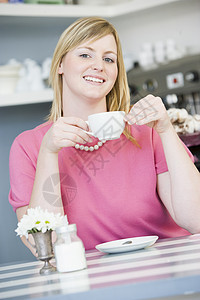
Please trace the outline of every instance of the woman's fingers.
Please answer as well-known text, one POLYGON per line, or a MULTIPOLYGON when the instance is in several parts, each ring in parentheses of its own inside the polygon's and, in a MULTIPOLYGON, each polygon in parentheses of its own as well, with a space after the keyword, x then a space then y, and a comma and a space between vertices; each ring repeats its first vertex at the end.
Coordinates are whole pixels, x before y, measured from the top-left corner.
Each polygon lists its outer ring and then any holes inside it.
MULTIPOLYGON (((68 139, 73 142, 76 143, 85 143, 90 142, 92 141, 89 135, 85 132, 84 132, 82 128, 72 125, 68 125, 70 124, 63 122, 65 123, 55 125, 55 131, 54 133, 56 137, 60 140, 61 139, 68 139)), ((86 128, 87 130, 87 126, 85 126, 86 128)))
POLYGON ((83 137, 77 133, 71 132, 62 132, 62 134, 56 138, 56 143, 61 147, 73 146, 78 143, 79 144, 84 144, 91 141, 90 137, 85 133, 86 137, 83 137))
POLYGON ((63 122, 63 124, 72 125, 87 131, 89 128, 86 122, 83 120, 79 118, 73 117, 62 117, 57 121, 59 122, 63 122))
POLYGON ((129 124, 146 125, 154 128, 159 132, 166 130, 169 126, 169 119, 164 105, 161 98, 160 97, 156 97, 152 95, 148 95, 140 100, 135 104, 133 106, 130 112, 126 115, 125 119, 129 124))
POLYGON ((150 118, 152 120, 153 117, 153 120, 157 120, 159 117, 159 113, 155 113, 155 111, 148 111, 148 113, 145 111, 143 111, 141 112, 137 115, 135 117, 135 114, 132 115, 132 114, 128 116, 127 120, 130 125, 135 124, 140 125, 142 121, 143 122, 146 123, 150 122, 150 118))
MULTIPOLYGON (((31 243, 28 243, 25 236, 22 236, 21 239, 23 243, 28 247, 26 248, 30 248, 29 249, 35 257, 39 257, 38 256, 36 249, 29 244, 31 243)), ((32 234, 31 236, 30 234, 28 238, 32 244, 36 244, 34 242, 33 236, 32 238, 32 234)))
POLYGON ((152 95, 148 95, 140 100, 135 104, 134 105, 129 113, 126 117, 128 122, 132 124, 137 123, 142 120, 146 118, 148 118, 148 116, 152 116, 157 117, 159 112, 159 104, 160 100, 162 101, 159 97, 155 97, 152 95))
POLYGON ((128 121, 133 124, 136 123, 138 123, 137 124, 143 120, 145 120, 149 123, 149 119, 154 120, 158 119, 161 117, 163 110, 165 110, 164 106, 160 97, 155 97, 152 95, 148 95, 140 100, 135 104, 133 106, 131 110, 127 116, 126 117, 127 121, 128 121))
POLYGON ((89 129, 87 123, 83 120, 79 118, 71 117, 61 117, 55 122, 46 134, 43 140, 43 144, 42 144, 46 151, 53 153, 58 153, 59 150, 64 147, 70 147, 74 146, 78 143, 79 144, 84 144, 92 141, 91 137, 85 132, 83 131, 89 129))

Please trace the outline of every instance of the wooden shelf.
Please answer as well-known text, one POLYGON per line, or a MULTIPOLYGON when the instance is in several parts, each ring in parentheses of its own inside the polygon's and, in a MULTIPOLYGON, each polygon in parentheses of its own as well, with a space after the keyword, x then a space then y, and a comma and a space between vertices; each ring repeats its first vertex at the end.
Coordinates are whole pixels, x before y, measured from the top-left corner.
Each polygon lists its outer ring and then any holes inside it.
POLYGON ((130 1, 126 1, 122 3, 118 4, 98 6, 96 5, 64 5, 42 4, 33 4, 15 3, 17 4, 9 3, 0 3, 0 16, 38 17, 56 17, 60 18, 65 17, 71 18, 76 17, 92 16, 96 15, 110 18, 124 15, 163 5, 181 1, 183 0, 147 0, 132 0, 130 1))
POLYGON ((46 89, 46 90, 34 92, 29 92, 12 94, 8 95, 0 95, 0 107, 9 106, 20 105, 27 104, 42 103, 47 102, 51 102, 53 99, 53 91, 50 89, 46 89))

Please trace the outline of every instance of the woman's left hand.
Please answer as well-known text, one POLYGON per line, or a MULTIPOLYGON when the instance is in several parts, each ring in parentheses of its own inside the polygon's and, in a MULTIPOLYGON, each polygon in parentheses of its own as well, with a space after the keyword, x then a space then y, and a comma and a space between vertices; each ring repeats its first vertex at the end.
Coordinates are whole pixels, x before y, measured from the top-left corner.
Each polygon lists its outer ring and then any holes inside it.
POLYGON ((137 103, 133 105, 132 109, 130 111, 125 117, 125 121, 126 121, 130 124, 144 125, 144 124, 155 129, 158 133, 159 134, 165 132, 170 127, 171 123, 165 107, 160 97, 156 97, 152 95, 147 95, 147 96, 138 101, 137 103))

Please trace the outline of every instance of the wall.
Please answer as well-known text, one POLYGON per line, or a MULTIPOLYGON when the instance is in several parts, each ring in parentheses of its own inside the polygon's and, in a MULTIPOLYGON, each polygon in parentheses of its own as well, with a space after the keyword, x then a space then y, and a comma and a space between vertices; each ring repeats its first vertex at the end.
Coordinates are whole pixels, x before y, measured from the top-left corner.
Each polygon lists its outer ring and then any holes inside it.
POLYGON ((15 230, 17 226, 17 220, 16 215, 8 201, 9 185, 9 171, 8 169, 9 153, 11 145, 15 137, 23 131, 33 128, 43 122, 49 110, 50 104, 45 102, 44 104, 26 105, 11 107, 0 107, 0 177, 0 239, 1 237, 0 246, 0 263, 4 263, 12 261, 24 260, 33 260, 35 259, 26 247, 24 247, 19 237, 16 236, 15 230))
MULTIPOLYGON (((137 13, 127 15, 110 19, 110 20, 116 27, 120 36, 124 53, 131 53, 137 61, 143 42, 154 42, 160 40, 164 41, 169 38, 174 38, 179 47, 198 49, 200 52, 200 41, 199 37, 200 19, 200 0, 183 0, 167 5, 163 5, 156 8, 141 11, 137 13)), ((69 24, 76 19, 70 18, 46 18, 6 17, 0 17, 0 28, 4 28, 0 32, 0 47, 0 64, 7 62, 10 58, 14 57, 21 61, 28 57, 35 59, 40 63, 48 56, 52 56, 54 48, 60 35, 69 24)))
POLYGON ((47 18, 15 17, 10 18, 2 16, 4 17, 0 17, 0 28, 4 28, 0 32, 0 41, 4 41, 0 43, 0 64, 6 63, 9 59, 14 58, 22 62, 26 58, 30 58, 35 60, 41 63, 46 57, 53 55, 53 52, 61 33, 67 28, 74 19, 69 20, 64 18, 47 18))
POLYGON ((200 41, 199 37, 200 19, 200 0, 182 0, 182 1, 168 5, 164 5, 154 8, 139 12, 135 14, 112 19, 112 23, 116 26, 120 35, 124 53, 131 53, 134 60, 137 60, 142 46, 144 42, 153 43, 157 41, 165 41, 170 38, 174 39, 176 42, 178 47, 185 49, 189 52, 193 51, 200 52, 200 41))
MULTIPOLYGON (((164 6, 117 18, 111 20, 118 30, 120 35, 124 51, 124 53, 132 53, 135 60, 137 60, 141 45, 145 42, 154 42, 158 40, 165 40, 168 38, 174 38, 179 46, 184 47, 200 48, 199 32, 200 24, 200 0, 183 1, 168 6, 164 6)), ((15 136, 21 132, 42 123, 49 110, 49 103, 41 104, 6 107, 0 107, 0 199, 1 203, 0 216, 0 235, 1 239, 0 254, 0 263, 23 260, 33 260, 34 258, 24 246, 16 235, 14 231, 17 225, 17 220, 15 214, 8 202, 9 182, 8 160, 10 147, 15 136)), ((14 18, 0 17, 0 32, 0 64, 4 64, 9 59, 14 57, 21 61, 27 57, 34 59, 41 63, 47 56, 51 56, 54 48, 61 33, 73 20, 59 19, 39 18, 36 23, 34 18, 14 18)))

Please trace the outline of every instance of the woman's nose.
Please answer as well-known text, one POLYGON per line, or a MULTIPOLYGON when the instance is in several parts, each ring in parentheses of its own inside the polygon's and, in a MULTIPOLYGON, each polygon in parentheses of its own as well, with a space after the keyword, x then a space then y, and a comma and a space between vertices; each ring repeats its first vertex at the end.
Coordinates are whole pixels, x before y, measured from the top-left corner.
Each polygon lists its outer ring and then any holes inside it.
POLYGON ((101 59, 96 59, 93 63, 92 68, 93 70, 102 71, 103 69, 103 63, 102 59, 100 60, 101 59))

